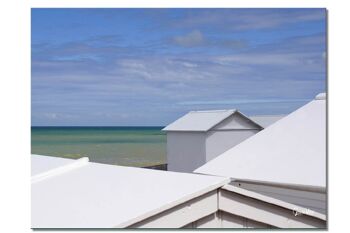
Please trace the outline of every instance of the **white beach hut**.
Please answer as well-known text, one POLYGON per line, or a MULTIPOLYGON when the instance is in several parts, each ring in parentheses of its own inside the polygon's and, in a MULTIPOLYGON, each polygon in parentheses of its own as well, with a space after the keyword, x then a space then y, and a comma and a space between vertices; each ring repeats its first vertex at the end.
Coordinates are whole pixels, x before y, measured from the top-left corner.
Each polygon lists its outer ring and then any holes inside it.
POLYGON ((180 118, 163 129, 167 134, 167 162, 169 171, 188 172, 192 172, 197 168, 236 145, 260 131, 264 128, 257 123, 236 110, 215 110, 213 111, 192 111, 180 118))
POLYGON ((220 201, 221 209, 230 214, 251 218, 264 223, 281 227, 288 227, 290 223, 278 221, 281 216, 285 216, 288 212, 284 213, 280 211, 280 217, 276 217, 276 209, 292 205, 296 216, 308 214, 315 216, 322 222, 307 223, 314 226, 325 225, 327 209, 326 168, 326 95, 322 93, 316 96, 316 98, 304 106, 233 148, 225 152, 216 158, 194 171, 198 173, 229 177, 233 180, 221 190, 221 195, 224 201, 220 201), (261 197, 267 200, 272 198, 271 205, 264 205, 255 203, 261 197), (237 195, 237 189, 252 195, 252 199, 237 195), (265 211, 270 212, 268 216, 265 211))

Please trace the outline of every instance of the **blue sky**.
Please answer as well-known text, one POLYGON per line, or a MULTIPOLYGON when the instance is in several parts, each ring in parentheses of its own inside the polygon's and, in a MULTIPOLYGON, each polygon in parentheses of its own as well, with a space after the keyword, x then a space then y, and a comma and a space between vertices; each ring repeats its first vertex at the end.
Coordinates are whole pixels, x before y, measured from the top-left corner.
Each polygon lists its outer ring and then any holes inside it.
POLYGON ((146 125, 166 125, 191 110, 217 109, 230 109, 235 108, 248 115, 263 114, 288 114, 312 99, 317 94, 326 90, 326 13, 324 9, 32 9, 32 125, 78 126, 109 125, 129 126, 146 125))

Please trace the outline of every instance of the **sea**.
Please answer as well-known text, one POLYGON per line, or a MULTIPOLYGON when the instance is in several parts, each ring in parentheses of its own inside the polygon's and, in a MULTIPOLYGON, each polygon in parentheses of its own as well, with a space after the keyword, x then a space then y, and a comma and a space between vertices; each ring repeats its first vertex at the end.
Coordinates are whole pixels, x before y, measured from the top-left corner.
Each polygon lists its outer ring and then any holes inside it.
POLYGON ((166 163, 166 134, 160 130, 164 127, 161 126, 157 127, 31 127, 31 153, 35 154, 77 159, 83 157, 89 157, 90 161, 100 163, 125 166, 142 167, 152 166, 166 163))

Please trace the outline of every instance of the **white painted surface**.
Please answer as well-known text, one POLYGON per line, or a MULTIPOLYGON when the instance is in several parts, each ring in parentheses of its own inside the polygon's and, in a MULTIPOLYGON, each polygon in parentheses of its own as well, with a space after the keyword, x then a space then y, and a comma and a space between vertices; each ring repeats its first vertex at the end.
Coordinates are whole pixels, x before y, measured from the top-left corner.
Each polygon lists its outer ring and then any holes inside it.
POLYGON ((237 111, 233 109, 234 110, 225 110, 203 111, 192 111, 180 118, 163 129, 165 131, 207 131, 237 111))
MULTIPOLYGON (((261 130, 255 129, 250 129, 248 130, 236 130, 214 131, 208 131, 207 134, 205 146, 206 146, 206 158, 205 162, 207 162, 215 158, 221 154, 242 142, 248 138, 259 132, 261 130)), ((204 164, 206 163, 203 163, 199 166, 195 167, 192 171, 204 164)))
POLYGON ((217 111, 191 112, 164 129, 167 133, 167 157, 168 171, 186 172, 190 173, 207 162, 236 145, 240 143, 247 138, 253 135, 263 128, 236 110, 219 110, 217 111), (208 120, 207 125, 204 127, 203 121, 208 120), (201 125, 201 131, 199 131, 199 125, 201 125))
POLYGON ((248 190, 283 201, 292 204, 323 214, 327 213, 326 204, 327 194, 324 192, 309 191, 299 190, 289 188, 272 186, 271 185, 247 183, 245 182, 232 182, 233 186, 248 190))
POLYGON ((206 140, 206 136, 205 132, 185 132, 187 133, 179 132, 167 132, 167 162, 169 171, 184 172, 191 172, 202 165, 206 162, 206 150, 205 146, 206 140))
POLYGON ((270 204, 284 208, 292 211, 296 209, 299 210, 307 215, 321 220, 326 220, 326 216, 324 214, 312 211, 309 211, 309 209, 281 200, 253 191, 231 185, 232 184, 228 184, 223 186, 220 190, 225 190, 235 194, 238 194, 248 198, 253 198, 253 199, 261 201, 267 204, 270 204))
POLYGON ((218 211, 217 211, 213 214, 209 215, 194 222, 193 223, 192 227, 195 228, 220 228, 221 226, 221 221, 218 216, 218 211))
POLYGON ((259 195, 254 194, 254 197, 250 197, 246 191, 242 191, 242 194, 236 191, 233 192, 225 189, 221 189, 219 193, 219 210, 235 215, 269 225, 280 228, 326 228, 326 221, 322 219, 317 218, 302 214, 295 216, 292 209, 285 208, 277 204, 269 203, 271 198, 263 197, 268 199, 262 201, 259 195))
POLYGON ((32 154, 31 157, 31 176, 37 175, 48 171, 53 169, 67 165, 72 163, 76 160, 49 156, 40 155, 32 154))
POLYGON ((307 104, 269 127, 215 158, 201 167, 194 171, 199 173, 230 177, 237 180, 258 181, 301 186, 319 187, 325 190, 326 184, 326 100, 313 100, 307 104))
POLYGON ((216 213, 218 209, 218 201, 217 190, 215 190, 198 197, 192 199, 177 206, 162 212, 149 218, 137 223, 130 226, 130 228, 181 228, 187 225, 205 217, 216 213))
POLYGON ((266 224, 259 222, 246 218, 231 214, 226 212, 220 211, 221 221, 221 228, 257 228, 261 229, 272 228, 272 227, 266 224))
POLYGON ((252 129, 262 129, 262 127, 255 122, 248 118, 244 115, 238 111, 235 112, 235 113, 228 117, 224 120, 213 127, 212 126, 211 130, 233 130, 252 129))
POLYGON ((315 98, 317 100, 326 100, 326 93, 322 93, 318 94, 315 98))
POLYGON ((220 214, 221 220, 221 224, 223 228, 246 228, 246 224, 245 224, 247 219, 236 215, 231 214, 226 212, 220 211, 221 212, 220 214))
POLYGON ((88 164, 89 160, 87 157, 85 157, 78 159, 74 160, 70 163, 52 169, 38 174, 31 177, 31 180, 32 184, 43 180, 46 179, 48 179, 55 176, 58 176, 65 173, 75 169, 78 169, 88 164))
POLYGON ((100 228, 125 227, 145 219, 218 188, 227 183, 228 179, 224 178, 190 174, 169 172, 147 169, 124 167, 93 163, 88 163, 88 165, 42 181, 32 184, 32 228, 100 228))
POLYGON ((267 228, 271 228, 273 227, 263 223, 262 223, 246 218, 218 210, 216 213, 205 217, 185 226, 185 228, 200 228, 204 229, 221 228, 234 228, 238 229, 251 228, 261 228, 265 229, 267 228))

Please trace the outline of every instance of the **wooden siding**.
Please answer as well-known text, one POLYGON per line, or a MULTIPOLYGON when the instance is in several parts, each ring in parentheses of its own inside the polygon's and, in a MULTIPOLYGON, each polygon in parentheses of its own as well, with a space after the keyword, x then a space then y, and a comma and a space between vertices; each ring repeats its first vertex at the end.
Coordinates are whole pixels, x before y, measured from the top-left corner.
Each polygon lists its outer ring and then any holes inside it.
POLYGON ((249 197, 241 195, 237 193, 231 192, 226 190, 220 189, 219 194, 219 209, 228 213, 250 219, 255 221, 264 223, 275 227, 282 228, 326 228, 326 221, 313 217, 306 215, 301 215, 295 216, 293 210, 284 208, 273 204, 268 203, 249 197))
POLYGON ((206 194, 174 207, 163 212, 141 221, 130 226, 127 228, 178 228, 183 227, 197 220, 214 213, 217 212, 218 207, 217 204, 217 189, 206 194))
POLYGON ((238 187, 259 193, 268 196, 287 202, 293 204, 324 214, 326 214, 326 193, 319 192, 313 191, 306 191, 274 186, 270 185, 256 184, 252 183, 240 182, 232 182, 232 185, 238 187))

